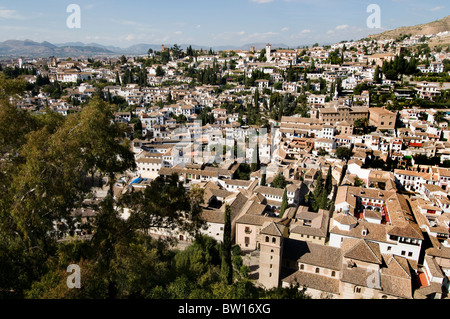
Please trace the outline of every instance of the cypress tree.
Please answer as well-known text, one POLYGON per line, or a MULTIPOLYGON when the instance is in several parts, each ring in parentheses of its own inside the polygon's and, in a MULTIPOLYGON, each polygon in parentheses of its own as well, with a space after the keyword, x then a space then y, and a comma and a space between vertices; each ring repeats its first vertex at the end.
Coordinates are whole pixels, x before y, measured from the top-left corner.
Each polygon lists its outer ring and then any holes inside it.
POLYGON ((329 208, 329 204, 328 195, 325 190, 323 190, 320 195, 318 199, 315 201, 317 201, 317 205, 318 209, 317 210, 321 209, 325 209, 325 210, 329 208))
POLYGON ((254 103, 256 108, 259 109, 259 90, 258 87, 255 91, 254 98, 254 103))
POLYGON ((381 83, 380 71, 380 67, 378 66, 377 65, 374 75, 374 82, 379 83, 381 83))
POLYGON ((228 285, 232 284, 232 264, 231 251, 232 247, 231 230, 231 211, 229 205, 226 205, 225 211, 224 222, 224 228, 222 248, 222 253, 221 274, 223 279, 228 285))
POLYGON ((266 174, 264 174, 266 173, 262 174, 260 185, 261 186, 266 186, 266 174))
POLYGON ((280 212, 279 216, 280 218, 283 217, 284 214, 286 209, 287 209, 288 205, 287 193, 287 189, 285 189, 282 200, 281 209, 280 207, 280 212))
POLYGON ((331 193, 332 189, 332 173, 331 166, 329 166, 329 169, 327 174, 325 183, 325 187, 324 187, 327 194, 328 196, 331 193))
POLYGON ((322 207, 323 197, 323 193, 327 194, 326 193, 324 189, 324 184, 322 175, 321 171, 319 171, 314 190, 312 193, 311 200, 312 200, 311 205, 311 209, 316 212, 322 207))
POLYGON ((319 196, 322 191, 324 187, 323 182, 323 178, 321 170, 320 172, 319 170, 318 175, 316 181, 315 188, 313 192, 314 196, 317 197, 319 196))

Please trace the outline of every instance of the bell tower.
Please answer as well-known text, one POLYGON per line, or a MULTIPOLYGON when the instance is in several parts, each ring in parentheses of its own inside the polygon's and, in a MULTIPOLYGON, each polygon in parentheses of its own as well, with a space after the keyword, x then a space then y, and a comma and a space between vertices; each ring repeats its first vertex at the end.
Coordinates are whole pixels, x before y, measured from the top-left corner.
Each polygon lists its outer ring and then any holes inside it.
POLYGON ((272 57, 271 53, 272 49, 271 45, 269 42, 266 46, 266 58, 268 62, 271 61, 272 57))
POLYGON ((259 283, 267 289, 275 288, 279 286, 281 266, 283 247, 283 234, 287 228, 283 225, 277 224, 273 222, 266 222, 263 226, 260 232, 260 254, 259 283))

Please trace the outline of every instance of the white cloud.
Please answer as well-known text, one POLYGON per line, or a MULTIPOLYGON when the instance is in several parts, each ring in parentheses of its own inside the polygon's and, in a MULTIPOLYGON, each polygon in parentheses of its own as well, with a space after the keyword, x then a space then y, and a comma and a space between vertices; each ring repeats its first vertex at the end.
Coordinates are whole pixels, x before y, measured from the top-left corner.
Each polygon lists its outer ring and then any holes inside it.
POLYGON ((266 32, 262 33, 256 32, 255 33, 249 34, 244 38, 241 40, 246 41, 264 41, 269 39, 273 37, 273 36, 277 36, 280 34, 276 32, 266 32))
POLYGON ((182 31, 178 31, 174 32, 174 33, 178 35, 182 34, 182 31))
POLYGON ((312 31, 309 29, 304 29, 300 32, 303 34, 309 33, 312 31))
POLYGON ((350 27, 348 26, 350 25, 343 24, 345 25, 340 25, 336 26, 336 30, 344 30, 350 27))
POLYGON ((269 3, 273 1, 274 0, 250 0, 250 1, 262 4, 263 3, 269 3))
POLYGON ((128 41, 132 41, 136 39, 136 36, 133 34, 129 34, 125 36, 124 39, 124 40, 128 41))
POLYGON ((439 6, 435 7, 429 10, 434 11, 438 11, 444 8, 444 6, 439 6))
POLYGON ((89 41, 93 41, 93 40, 97 41, 101 39, 101 37, 99 36, 86 36, 85 39, 89 41))
POLYGON ((4 9, 0 9, 0 19, 14 19, 19 20, 24 18, 15 10, 4 9))
POLYGON ((236 39, 237 36, 241 37, 247 34, 246 33, 245 31, 225 31, 227 32, 213 33, 211 34, 211 38, 216 41, 228 41, 236 39))
POLYGON ((285 27, 280 30, 283 32, 285 32, 289 30, 289 28, 287 27, 285 27))

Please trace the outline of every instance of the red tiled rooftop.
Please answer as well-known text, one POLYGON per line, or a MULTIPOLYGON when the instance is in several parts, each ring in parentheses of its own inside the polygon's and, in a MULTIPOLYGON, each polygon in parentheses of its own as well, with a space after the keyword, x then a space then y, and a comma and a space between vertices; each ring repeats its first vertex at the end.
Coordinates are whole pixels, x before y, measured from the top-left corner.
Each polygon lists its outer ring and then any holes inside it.
POLYGON ((412 147, 422 147, 422 143, 410 143, 409 145, 412 147))
POLYGON ((425 273, 419 273, 418 275, 418 279, 420 286, 421 287, 425 287, 429 286, 428 278, 427 277, 425 273))

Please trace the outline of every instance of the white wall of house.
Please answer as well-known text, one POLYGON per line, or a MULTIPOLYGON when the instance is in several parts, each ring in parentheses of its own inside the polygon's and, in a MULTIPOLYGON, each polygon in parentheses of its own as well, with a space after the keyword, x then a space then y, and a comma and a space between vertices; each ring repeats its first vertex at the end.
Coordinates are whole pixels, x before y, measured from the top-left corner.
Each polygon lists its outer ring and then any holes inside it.
POLYGON ((223 241, 224 224, 220 223, 206 222, 207 229, 201 229, 200 231, 201 233, 210 237, 214 239, 219 242, 223 241))

